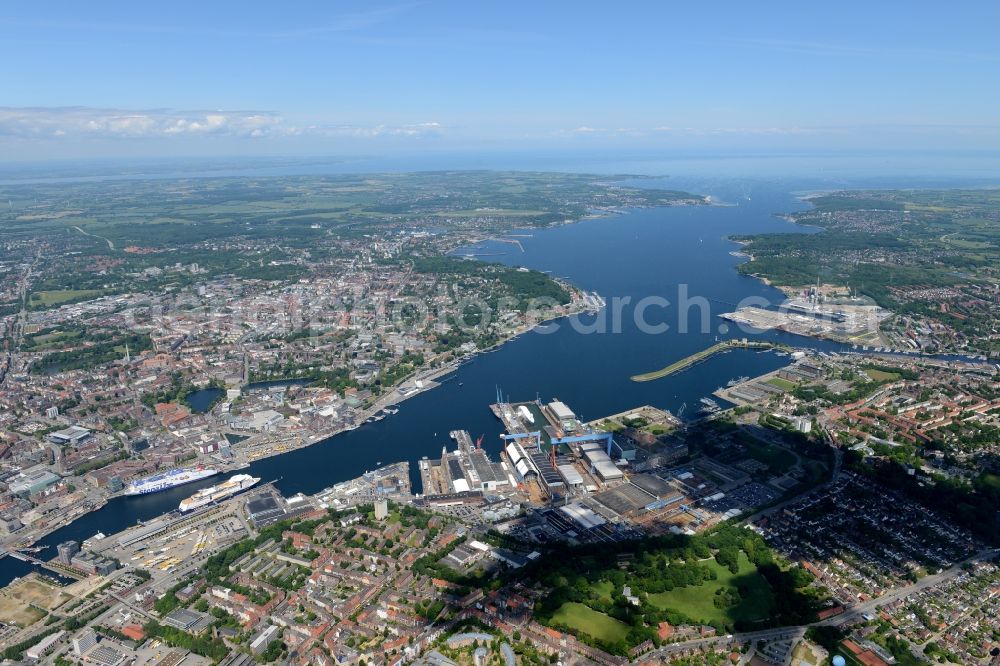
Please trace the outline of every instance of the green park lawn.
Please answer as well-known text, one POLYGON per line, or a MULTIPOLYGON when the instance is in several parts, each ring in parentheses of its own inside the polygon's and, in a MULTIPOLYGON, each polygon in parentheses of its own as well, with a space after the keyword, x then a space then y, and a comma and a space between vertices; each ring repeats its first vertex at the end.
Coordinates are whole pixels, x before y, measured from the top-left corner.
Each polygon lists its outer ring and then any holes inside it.
POLYGON ((759 574, 744 552, 739 552, 739 572, 735 575, 712 559, 701 563, 715 570, 718 578, 701 584, 649 595, 648 599, 651 604, 662 609, 676 611, 698 622, 731 624, 737 621, 750 622, 768 617, 774 604, 773 594, 768 584, 759 574), (720 609, 714 605, 715 591, 721 587, 737 587, 742 584, 747 590, 746 594, 736 606, 720 609))
POLYGON ((57 305, 76 300, 80 300, 98 296, 102 293, 100 290, 55 290, 51 291, 41 291, 33 293, 29 303, 40 305, 46 307, 57 305))
POLYGON ((575 602, 567 602, 560 607, 552 617, 552 622, 570 627, 587 634, 596 639, 611 643, 625 639, 628 633, 628 627, 623 623, 603 613, 594 610, 583 604, 575 602))
POLYGON ((889 382, 898 380, 901 376, 897 373, 884 371, 872 368, 865 368, 864 371, 872 380, 880 382, 889 382))
POLYGON ((614 591, 612 583, 607 580, 602 580, 592 585, 592 592, 598 597, 608 602, 612 602, 612 596, 614 591))

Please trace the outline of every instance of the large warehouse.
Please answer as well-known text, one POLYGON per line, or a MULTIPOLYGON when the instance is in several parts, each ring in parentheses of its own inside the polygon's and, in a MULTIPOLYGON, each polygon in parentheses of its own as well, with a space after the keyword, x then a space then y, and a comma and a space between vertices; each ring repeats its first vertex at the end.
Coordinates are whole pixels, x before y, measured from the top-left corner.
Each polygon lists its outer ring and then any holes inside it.
POLYGON ((580 450, 582 455, 589 465, 592 473, 594 473, 605 483, 623 478, 623 472, 611 459, 601 447, 600 443, 592 442, 586 442, 580 445, 580 450))
POLYGON ((504 448, 509 461, 514 469, 518 481, 524 481, 533 478, 537 479, 539 475, 530 458, 519 444, 515 441, 509 441, 504 448))

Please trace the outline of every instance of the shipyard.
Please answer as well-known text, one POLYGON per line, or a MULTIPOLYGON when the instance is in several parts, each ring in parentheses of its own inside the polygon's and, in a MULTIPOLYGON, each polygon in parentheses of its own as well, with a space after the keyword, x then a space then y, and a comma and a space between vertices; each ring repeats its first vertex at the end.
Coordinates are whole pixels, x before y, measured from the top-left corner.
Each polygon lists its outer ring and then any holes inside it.
MULTIPOLYGON (((797 540, 783 541, 814 501, 846 492, 877 492, 855 474, 841 470, 840 452, 808 434, 815 421, 794 416, 791 387, 825 380, 835 390, 845 367, 868 367, 869 376, 893 379, 888 369, 875 370, 862 357, 780 349, 791 363, 755 378, 738 377, 700 401, 689 420, 647 404, 583 420, 571 404, 556 397, 517 401, 497 386, 493 402, 480 404, 503 427, 498 442, 456 426, 438 457, 423 456, 415 465, 421 488, 412 487, 410 462, 383 464, 312 494, 282 494, 274 481, 239 472, 193 492, 172 511, 113 534, 97 533, 81 542, 66 540, 49 552, 43 547, 13 549, 4 554, 37 564, 41 570, 13 583, 0 603, 0 615, 11 620, 4 637, 10 645, 38 628, 42 614, 17 608, 16 600, 30 598, 37 607, 67 619, 86 617, 104 633, 99 645, 116 658, 156 661, 147 642, 117 638, 175 630, 198 637, 214 625, 245 637, 260 648, 280 632, 286 642, 308 644, 309 638, 293 630, 298 606, 322 618, 360 612, 360 620, 376 627, 387 621, 419 650, 428 648, 423 637, 434 636, 443 611, 501 627, 479 590, 468 592, 452 581, 506 579, 507 572, 525 571, 552 546, 583 547, 603 544, 627 550, 640 538, 698 539, 736 528, 743 536, 765 532, 805 569, 816 572, 836 595, 823 606, 822 622, 847 619, 855 588, 878 584, 837 570, 821 571, 796 551, 797 540), (400 581, 425 614, 415 618, 400 615, 392 581, 400 581), (352 551, 365 553, 366 570, 355 571, 352 551), (267 623, 275 613, 285 624, 267 623)), ((965 532, 907 503, 908 520, 936 533, 941 550, 912 556, 932 558, 946 583, 982 546, 965 532)), ((81 634, 47 634, 38 649, 69 655, 81 634)), ((514 608, 501 620, 531 632, 531 614, 514 608)), ((702 637, 706 625, 678 625, 680 639, 702 637)), ((192 469, 179 468, 143 483, 160 490, 164 477, 186 476, 192 469)), ((767 635, 768 649, 781 654, 783 635, 767 635)), ((893 597, 875 598, 859 608, 890 607, 893 597)), ((185 659, 186 649, 174 646, 170 658, 185 659)), ((192 663, 208 663, 200 653, 186 653, 192 663)), ((972 569, 989 581, 992 570, 972 569)), ((194 470, 214 478, 216 469, 194 470)), ((590 656, 611 657, 588 647, 590 656)), ((979 367, 968 366, 973 381, 979 367)))
MULTIPOLYGON (((720 455, 708 456, 689 448, 689 428, 714 432, 711 422, 685 422, 666 411, 646 405, 582 423, 570 407, 560 400, 511 402, 498 389, 496 402, 488 407, 504 426, 499 454, 493 460, 483 446, 483 436, 474 439, 466 430, 451 431, 454 449, 443 448, 440 459, 423 458, 418 464, 424 494, 416 499, 417 504, 486 524, 499 521, 496 528, 541 543, 554 539, 582 543, 633 538, 639 534, 694 534, 778 499, 799 482, 785 470, 770 479, 766 463, 743 459, 738 441, 720 455)), ((702 421, 721 411, 719 404, 706 397, 698 413, 702 421)), ((773 444, 773 454, 783 457, 781 444, 773 444)), ((733 436, 719 432, 720 438, 733 436)))

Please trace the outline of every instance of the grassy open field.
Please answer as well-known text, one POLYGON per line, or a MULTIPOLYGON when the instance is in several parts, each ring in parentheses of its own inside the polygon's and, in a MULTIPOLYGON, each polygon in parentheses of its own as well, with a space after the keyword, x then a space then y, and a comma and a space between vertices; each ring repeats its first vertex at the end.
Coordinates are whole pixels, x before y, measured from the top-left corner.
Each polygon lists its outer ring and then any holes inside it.
POLYGON ((53 331, 55 332, 32 336, 26 338, 24 348, 33 351, 38 351, 59 346, 70 341, 80 337, 80 331, 53 331))
POLYGON ((786 391, 790 391, 795 388, 796 384, 786 379, 775 376, 767 380, 767 383, 780 389, 786 391))
POLYGON ((612 597, 614 590, 611 582, 606 580, 601 580, 593 585, 591 589, 599 597, 609 602, 612 601, 612 597))
POLYGON ((31 304, 47 307, 53 306, 73 301, 87 299, 99 296, 102 292, 99 290, 65 290, 41 291, 33 293, 30 300, 31 304))
POLYGON ((615 642, 624 639, 628 632, 628 627, 620 621, 602 613, 595 611, 583 604, 575 602, 567 602, 553 615, 552 622, 568 626, 602 641, 615 642))
POLYGON ((757 572, 756 568, 741 550, 739 557, 739 573, 733 574, 726 568, 712 560, 701 563, 716 570, 717 579, 694 586, 690 586, 648 596, 649 602, 655 606, 680 612, 694 620, 708 623, 719 622, 727 624, 739 621, 750 622, 768 617, 774 604, 773 594, 767 583, 757 572), (729 608, 717 608, 714 603, 716 589, 741 586, 746 589, 745 595, 738 604, 729 608))
POLYGON ((70 596, 64 593, 56 586, 36 577, 28 577, 0 591, 0 622, 13 623, 23 627, 31 624, 44 616, 45 612, 41 609, 51 610, 69 601, 70 596))
POLYGON ((872 368, 865 368, 864 372, 873 380, 883 382, 881 381, 889 382, 898 380, 901 376, 897 373, 884 371, 872 368))
POLYGON ((797 659, 800 666, 816 666, 822 661, 816 653, 811 645, 804 640, 798 644, 793 652, 793 661, 797 659))

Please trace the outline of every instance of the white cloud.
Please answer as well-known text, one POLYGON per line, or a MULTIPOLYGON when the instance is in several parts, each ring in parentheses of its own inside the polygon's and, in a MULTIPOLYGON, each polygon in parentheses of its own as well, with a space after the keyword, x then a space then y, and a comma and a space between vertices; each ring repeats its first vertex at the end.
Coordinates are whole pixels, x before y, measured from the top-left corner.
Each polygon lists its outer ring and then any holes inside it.
POLYGON ((261 111, 184 111, 164 109, 132 110, 83 107, 0 107, 0 136, 37 139, 64 139, 77 138, 122 139, 163 138, 190 136, 219 136, 255 139, 272 136, 302 136, 374 138, 383 136, 416 137, 438 135, 444 129, 438 121, 399 125, 363 125, 329 124, 299 125, 289 123, 278 114, 261 111))
POLYGON ((220 112, 157 110, 130 110, 81 107, 0 107, 0 135, 30 138, 94 137, 105 138, 143 138, 190 134, 213 134, 231 136, 261 136, 270 131, 280 130, 282 122, 276 114, 256 112, 220 112))
POLYGON ((439 122, 425 122, 421 123, 393 126, 381 124, 372 126, 356 125, 339 125, 335 124, 327 125, 312 125, 301 127, 289 128, 289 133, 297 135, 312 134, 329 137, 346 137, 373 138, 386 136, 417 137, 439 135, 444 128, 439 122))
POLYGON ((787 135, 835 133, 842 130, 838 128, 813 128, 793 126, 787 127, 690 127, 656 126, 648 128, 635 128, 621 127, 612 129, 598 128, 587 126, 582 126, 567 130, 557 130, 552 134, 559 136, 642 137, 664 135, 683 135, 696 136, 719 135, 787 135))

